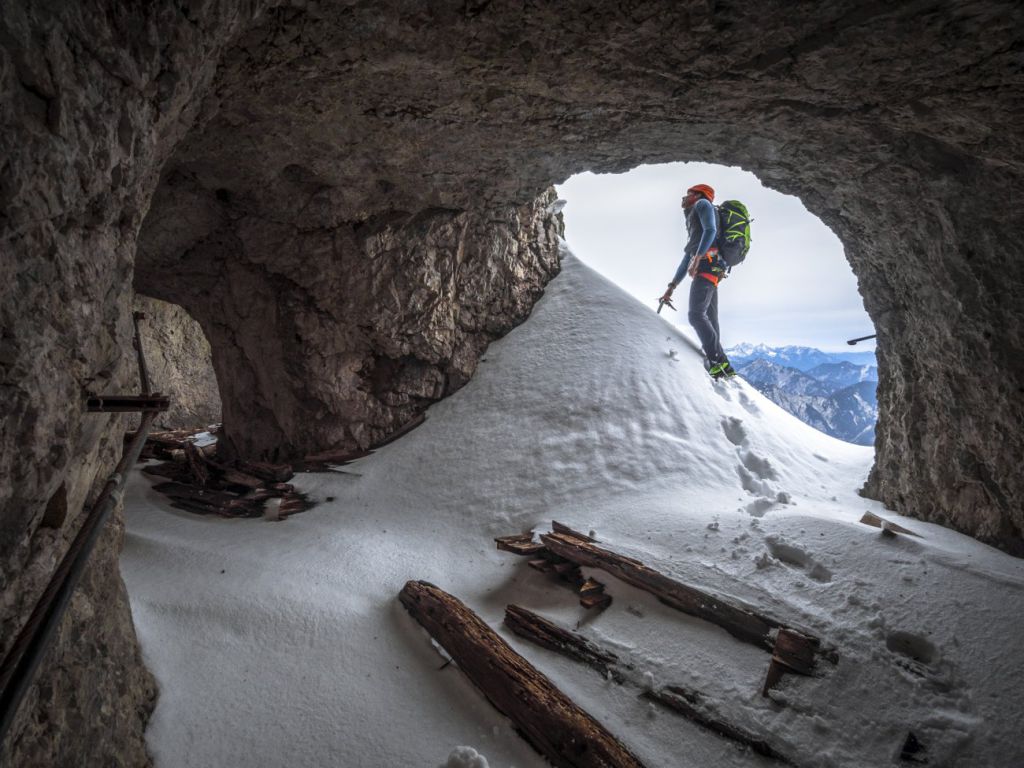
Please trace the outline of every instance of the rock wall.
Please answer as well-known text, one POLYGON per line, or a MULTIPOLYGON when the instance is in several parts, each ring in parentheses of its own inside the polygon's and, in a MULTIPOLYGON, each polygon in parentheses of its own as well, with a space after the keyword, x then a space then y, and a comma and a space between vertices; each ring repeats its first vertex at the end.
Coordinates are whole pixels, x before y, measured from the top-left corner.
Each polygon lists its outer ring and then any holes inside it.
MULTIPOLYGON (((526 204, 550 184, 580 170, 621 171, 641 163, 698 160, 741 165, 782 191, 796 195, 842 238, 879 334, 880 420, 877 436, 878 463, 866 490, 902 512, 941 521, 1015 552, 1022 548, 1024 488, 1009 458, 1024 452, 1014 427, 1022 418, 1021 260, 1016 256, 1022 215, 1012 203, 1022 192, 1021 83, 1024 7, 1010 2, 924 3, 771 3, 748 6, 692 2, 573 3, 522 7, 491 3, 320 5, 276 8, 226 52, 195 129, 176 147, 147 220, 138 284, 174 283, 172 229, 185 222, 194 235, 175 246, 185 261, 196 248, 232 255, 236 271, 274 272, 275 280, 303 285, 300 250, 332 230, 346 253, 358 250, 347 230, 429 210, 484 211, 526 204), (253 238, 265 236, 282 245, 270 261, 251 248, 253 238), (148 259, 151 242, 162 256, 148 259)), ((275 440, 287 446, 288 423, 308 418, 290 396, 271 403, 262 395, 260 410, 230 414, 240 450, 267 453, 275 440), (279 436, 246 436, 255 416, 280 423, 279 436)), ((302 377, 319 364, 309 333, 282 323, 277 343, 303 345, 302 377)), ((284 377, 276 373, 259 391, 275 391, 284 377)), ((326 369, 340 364, 336 349, 328 348, 326 369)), ((319 440, 359 438, 322 431, 319 440)), ((235 317, 220 334, 238 336, 235 317)), ((308 254, 330 261, 324 246, 308 254)))
POLYGON ((393 214, 383 220, 314 228, 283 224, 246 209, 240 201, 217 201, 215 194, 199 195, 193 184, 181 184, 190 191, 169 202, 163 195, 176 193, 164 185, 154 203, 171 208, 182 218, 204 215, 214 221, 201 231, 146 229, 139 243, 137 288, 187 306, 208 331, 224 399, 225 445, 248 458, 287 460, 323 450, 366 448, 404 425, 435 401, 458 389, 469 379, 486 345, 524 319, 557 267, 561 217, 549 209, 555 198, 552 190, 533 203, 484 211, 427 210, 416 214, 393 214))
MULTIPOLYGON (((175 2, 116 4, 101 1, 46 4, 11 0, 0 10, 0 251, 0 547, 0 652, 6 653, 81 524, 82 515, 118 459, 126 417, 85 413, 86 394, 137 392, 131 337, 131 285, 136 236, 165 158, 189 126, 200 105, 194 95, 209 88, 221 50, 256 13, 252 3, 210 3, 185 15, 175 2)), ((153 699, 153 682, 142 666, 117 565, 121 511, 117 512, 98 546, 64 624, 3 748, 12 766, 147 765, 142 733, 153 699)))
MULTIPOLYGON (((481 2, 265 3, 223 0, 129 4, 101 0, 48 4, 9 0, 0 20, 0 230, 0 478, 0 566, 5 647, 78 524, 80 507, 113 463, 122 420, 83 413, 83 394, 133 388, 130 311, 137 236, 146 217, 135 281, 151 294, 186 305, 209 336, 235 450, 260 456, 372 440, 465 379, 482 344, 522 316, 552 271, 551 240, 557 228, 541 197, 549 186, 580 170, 622 171, 641 163, 698 160, 742 165, 779 190, 796 195, 841 236, 879 334, 880 404, 876 466, 867 489, 901 511, 941 521, 1019 553, 1024 491, 1015 458, 1023 454, 1024 262, 1019 257, 1024 181, 1024 88, 1021 84, 1024 7, 1009 0, 959 3, 769 2, 755 5, 657 0, 520 5, 481 2)), ((97 554, 96 613, 86 625, 78 658, 65 635, 53 658, 77 659, 30 718, 62 724, 59 743, 23 724, 16 758, 59 764, 58 753, 90 755, 89 737, 105 703, 139 726, 150 693, 142 683, 120 691, 112 680, 91 690, 90 666, 108 662, 142 680, 123 617, 115 607, 114 538, 97 554), (72 691, 95 690, 88 703, 72 691)), ((128 727, 114 735, 105 762, 136 764, 142 749, 128 727)))
POLYGON ((221 400, 212 363, 210 346, 201 327, 182 307, 136 293, 133 304, 134 310, 142 312, 147 316, 140 323, 140 335, 143 344, 152 387, 170 398, 170 409, 159 415, 154 429, 195 428, 221 422, 221 400))

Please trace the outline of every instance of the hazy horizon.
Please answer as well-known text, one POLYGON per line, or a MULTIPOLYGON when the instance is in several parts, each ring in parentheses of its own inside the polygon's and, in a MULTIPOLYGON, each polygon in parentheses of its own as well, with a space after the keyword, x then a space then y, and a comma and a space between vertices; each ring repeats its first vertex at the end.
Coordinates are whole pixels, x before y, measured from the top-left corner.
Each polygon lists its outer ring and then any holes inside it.
MULTIPOLYGON (((557 187, 559 197, 565 200, 566 240, 576 256, 653 309, 680 262, 687 235, 680 200, 686 188, 697 183, 710 184, 716 191, 716 202, 737 198, 747 205, 752 217, 752 247, 747 259, 720 285, 719 312, 723 348, 742 343, 812 347, 831 352, 874 350, 874 339, 850 347, 845 340, 875 333, 857 288, 857 283, 837 236, 795 198, 764 187, 754 174, 737 168, 699 162, 641 166, 623 174, 578 174, 557 187)), ((676 314, 664 309, 671 321, 687 329, 686 308, 689 286, 686 280, 676 291, 676 314)))

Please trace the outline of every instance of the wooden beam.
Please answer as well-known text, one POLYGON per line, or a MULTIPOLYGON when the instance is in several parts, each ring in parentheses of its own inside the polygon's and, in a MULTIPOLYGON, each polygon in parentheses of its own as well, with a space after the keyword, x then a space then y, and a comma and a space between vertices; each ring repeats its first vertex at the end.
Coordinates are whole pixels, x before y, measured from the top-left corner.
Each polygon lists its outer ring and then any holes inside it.
POLYGON ((596 540, 590 536, 577 531, 557 521, 552 521, 552 530, 556 533, 561 533, 591 542, 596 542, 596 540))
POLYGON ((914 532, 906 528, 870 512, 865 512, 860 521, 861 523, 879 528, 885 533, 892 535, 899 533, 921 538, 921 535, 914 532))
POLYGON ((447 652, 458 666, 496 708, 511 719, 522 736, 555 766, 566 768, 622 768, 641 767, 642 763, 620 742, 599 723, 570 699, 547 678, 516 652, 475 614, 456 598, 427 582, 408 581, 398 597, 409 612, 447 652))
POLYGON ((183 448, 185 455, 186 463, 193 478, 193 482, 200 487, 205 487, 208 483, 210 479, 210 473, 203 456, 195 446, 189 441, 185 441, 183 448))
POLYGON ((546 619, 524 608, 510 604, 506 609, 504 624, 516 634, 538 645, 574 659, 594 668, 604 677, 609 677, 620 683, 624 681, 624 676, 617 666, 619 661, 617 655, 604 650, 577 634, 559 627, 546 619))
POLYGON ((541 534, 541 540, 552 553, 583 566, 601 569, 640 589, 650 592, 662 602, 678 610, 716 624, 740 640, 771 651, 774 645, 770 632, 783 627, 781 622, 747 608, 733 605, 720 598, 672 579, 646 566, 637 560, 619 555, 580 538, 560 533, 541 534))
POLYGON ((545 546, 540 542, 533 542, 531 533, 526 533, 494 538, 497 549, 519 555, 524 556, 536 555, 544 550, 545 546))
MULTIPOLYGON (((510 605, 506 609, 504 624, 520 637, 593 668, 606 678, 610 677, 618 683, 626 682, 618 657, 579 634, 563 628, 520 606, 510 605)), ((644 692, 644 696, 660 703, 705 728, 748 747, 757 753, 784 762, 789 762, 763 739, 710 713, 702 703, 704 697, 697 692, 678 686, 668 686, 661 689, 644 692)), ((632 670, 627 664, 623 669, 632 670)))

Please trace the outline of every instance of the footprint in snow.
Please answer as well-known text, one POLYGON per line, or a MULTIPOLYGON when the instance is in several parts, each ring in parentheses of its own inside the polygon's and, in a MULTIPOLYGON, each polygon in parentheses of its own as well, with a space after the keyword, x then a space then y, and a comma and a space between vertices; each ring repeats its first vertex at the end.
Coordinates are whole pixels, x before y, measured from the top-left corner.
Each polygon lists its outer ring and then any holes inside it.
POLYGON ((712 380, 711 382, 715 392, 727 402, 732 402, 732 398, 728 391, 729 385, 725 382, 712 380))
POLYGON ((782 562, 805 571, 808 577, 818 582, 829 582, 832 578, 832 572, 826 567, 817 561, 801 547, 788 543, 776 536, 767 536, 765 540, 768 550, 774 558, 782 562))
POLYGON ((772 499, 761 497, 746 505, 744 510, 753 517, 759 518, 762 517, 773 507, 775 502, 772 499))
POLYGON ((741 456, 743 466, 754 475, 763 480, 777 480, 778 476, 770 462, 767 458, 759 456, 749 450, 741 456))
POLYGON ((922 635, 907 631, 893 630, 885 633, 885 645, 892 654, 897 665, 921 679, 927 687, 942 695, 955 695, 958 689, 962 687, 962 683, 958 678, 955 667, 951 661, 945 659, 933 643, 922 635))
POLYGON ((743 463, 736 465, 737 471, 741 481, 741 485, 743 489, 754 496, 769 497, 775 496, 775 491, 766 480, 755 475, 749 471, 743 463))
POLYGON ((756 415, 760 413, 758 406, 753 401, 743 390, 739 390, 739 401, 746 411, 752 415, 756 415))
POLYGON ((925 665, 932 665, 939 657, 938 651, 930 641, 919 635, 904 631, 891 631, 886 637, 886 645, 889 650, 913 661, 925 665))
POLYGON ((728 440, 733 444, 737 446, 741 446, 745 444, 747 439, 747 435, 741 419, 734 417, 728 417, 722 421, 723 431, 728 440))

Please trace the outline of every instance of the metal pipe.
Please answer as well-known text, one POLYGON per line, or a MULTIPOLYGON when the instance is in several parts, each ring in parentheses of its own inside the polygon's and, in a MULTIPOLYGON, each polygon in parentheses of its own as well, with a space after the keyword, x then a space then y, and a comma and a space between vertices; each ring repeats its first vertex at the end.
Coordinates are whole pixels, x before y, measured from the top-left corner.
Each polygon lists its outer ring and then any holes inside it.
POLYGON ((160 395, 100 395, 88 397, 86 401, 86 411, 91 412, 158 412, 165 411, 170 407, 169 397, 160 395))
POLYGON ((0 668, 0 748, 3 743, 26 693, 56 631, 88 561, 90 555, 111 513, 122 498, 128 472, 137 460, 157 414, 150 412, 143 414, 140 426, 100 493, 82 526, 0 668))
POLYGON ((871 335, 865 336, 849 340, 847 342, 848 345, 856 345, 857 342, 866 340, 876 338, 876 333, 871 335))
POLYGON ((133 322, 135 334, 134 339, 134 343, 137 353, 140 383, 140 391, 142 395, 148 395, 151 393, 150 382, 148 371, 141 341, 141 336, 139 324, 139 320, 146 318, 145 313, 138 311, 133 311, 133 322))

